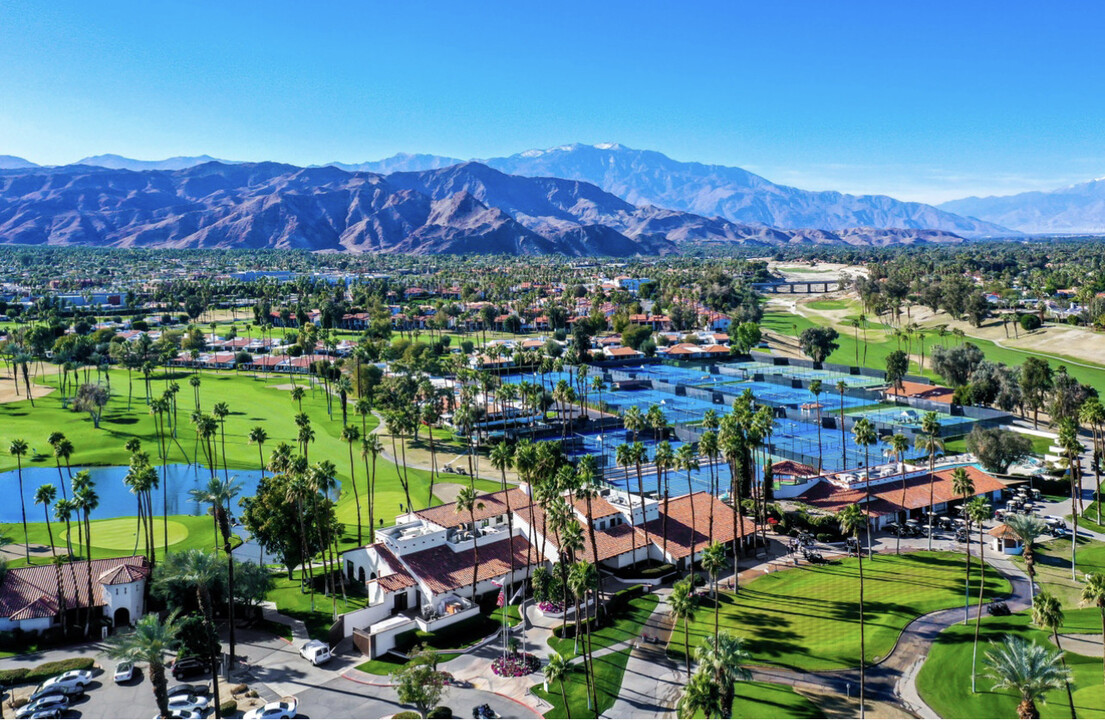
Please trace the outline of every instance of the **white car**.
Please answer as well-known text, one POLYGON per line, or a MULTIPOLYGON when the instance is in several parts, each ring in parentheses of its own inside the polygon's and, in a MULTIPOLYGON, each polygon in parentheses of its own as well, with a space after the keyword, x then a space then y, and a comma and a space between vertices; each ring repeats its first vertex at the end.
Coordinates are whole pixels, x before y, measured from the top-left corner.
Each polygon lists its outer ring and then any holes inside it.
POLYGON ((207 710, 211 700, 208 697, 200 695, 178 695, 169 698, 168 707, 170 714, 189 714, 193 712, 198 712, 202 713, 207 710))
POLYGON ((317 640, 310 640, 301 647, 300 654, 302 657, 308 660, 314 665, 319 665, 329 661, 331 658, 330 646, 325 642, 317 640))
POLYGON ((244 720, 273 720, 278 719, 287 720, 296 716, 297 712, 297 699, 293 697, 287 697, 280 701, 269 703, 261 707, 255 708, 245 713, 244 720))
POLYGON ((82 693, 92 681, 92 673, 88 670, 72 670, 49 679, 42 683, 41 687, 55 689, 69 695, 82 693))
POLYGON ((133 679, 135 675, 135 668, 134 663, 127 661, 118 664, 116 667, 113 678, 115 683, 120 683, 127 682, 133 679))

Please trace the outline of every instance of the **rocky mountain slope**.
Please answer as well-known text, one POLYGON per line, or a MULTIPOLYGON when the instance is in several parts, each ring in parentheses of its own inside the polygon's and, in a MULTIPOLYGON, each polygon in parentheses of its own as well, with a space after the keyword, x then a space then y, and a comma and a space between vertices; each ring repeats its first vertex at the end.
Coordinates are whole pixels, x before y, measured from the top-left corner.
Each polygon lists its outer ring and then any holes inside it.
POLYGON ((942 203, 939 207, 950 212, 968 214, 1027 233, 1049 234, 1054 233, 1083 233, 1090 234, 1105 233, 1105 177, 1048 192, 1027 192, 1009 196, 971 197, 942 203))

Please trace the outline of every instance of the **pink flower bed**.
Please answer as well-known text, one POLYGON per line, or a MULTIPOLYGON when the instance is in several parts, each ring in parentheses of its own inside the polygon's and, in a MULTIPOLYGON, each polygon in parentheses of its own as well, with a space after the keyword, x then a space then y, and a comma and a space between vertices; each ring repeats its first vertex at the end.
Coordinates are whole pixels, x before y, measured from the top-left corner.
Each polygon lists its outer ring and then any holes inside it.
POLYGON ((562 604, 549 601, 541 601, 538 606, 540 611, 544 613, 553 613, 558 614, 563 612, 562 604))
POLYGON ((498 657, 492 662, 491 668, 495 675, 503 677, 523 677, 537 671, 540 666, 540 661, 533 655, 529 653, 517 653, 498 657))

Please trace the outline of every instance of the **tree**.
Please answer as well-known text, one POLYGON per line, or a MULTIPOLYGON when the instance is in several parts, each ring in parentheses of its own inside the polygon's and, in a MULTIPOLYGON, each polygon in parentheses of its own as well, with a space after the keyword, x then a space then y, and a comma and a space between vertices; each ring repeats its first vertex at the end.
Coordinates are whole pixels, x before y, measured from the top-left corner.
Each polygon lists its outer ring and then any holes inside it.
POLYGON ((1032 451, 1032 442, 1027 436, 1000 428, 986 428, 977 423, 968 435, 966 443, 967 450, 978 458, 980 462, 987 471, 1002 474, 1007 473, 1010 466, 1030 456, 1032 451))
POLYGON ((565 658, 559 652, 552 652, 544 669, 544 676, 546 684, 550 682, 559 684, 562 701, 564 705, 565 717, 573 718, 565 688, 565 681, 570 670, 570 666, 565 658))
POLYGON ((361 506, 355 470, 354 457, 354 444, 360 440, 360 430, 354 425, 344 425, 341 432, 341 438, 347 443, 349 460, 350 474, 350 478, 354 491, 355 505, 357 521, 357 539, 358 547, 362 542, 362 523, 361 506))
POLYGON ((886 361, 885 380, 896 390, 901 391, 902 386, 902 382, 908 372, 909 360, 905 353, 900 350, 895 350, 888 354, 886 361))
POLYGON ((799 336, 799 346, 803 354, 809 357, 816 363, 822 363, 829 356, 839 348, 839 343, 836 342, 840 335, 835 329, 828 327, 814 326, 802 330, 799 336))
POLYGON ((1021 390, 1025 406, 1033 411, 1033 426, 1038 429, 1038 418, 1039 410, 1043 408, 1053 383, 1053 375, 1051 367, 1046 360, 1036 357, 1027 357, 1021 367, 1020 380, 1021 390))
MULTIPOLYGON (((859 601, 858 606, 860 642, 860 656, 859 660, 860 672, 859 703, 861 719, 865 717, 866 678, 865 626, 864 621, 864 597, 863 552, 857 553, 859 584, 859 601)), ((846 535, 852 535, 858 542, 860 529, 868 525, 868 520, 866 515, 856 503, 846 507, 838 513, 837 517, 842 533, 846 535)))
POLYGON ((226 479, 220 480, 216 477, 211 477, 205 488, 192 490, 190 494, 195 501, 202 504, 209 504, 214 520, 223 540, 223 549, 227 559, 229 640, 229 658, 230 669, 233 669, 235 653, 235 564, 232 557, 232 533, 230 521, 230 505, 241 489, 241 484, 235 480, 226 479))
POLYGON ((966 343, 949 348, 934 344, 931 350, 930 359, 930 365, 932 369, 954 387, 967 384, 971 375, 984 358, 982 351, 976 346, 970 343, 966 343))
MULTIPOLYGON (((958 467, 953 470, 952 483, 953 493, 961 498, 965 502, 975 494, 975 488, 970 476, 964 467, 958 467)), ((969 550, 965 554, 965 593, 964 622, 969 622, 969 596, 970 574, 970 560, 971 556, 969 550)), ((967 530, 968 542, 970 535, 970 523, 973 518, 968 514, 967 519, 967 530)))
POLYGON ((1003 520, 1007 527, 1016 535, 1023 545, 1023 559, 1025 563, 1026 573, 1029 578, 1030 597, 1034 597, 1035 560, 1034 555, 1034 545, 1036 540, 1047 531, 1047 524, 1041 519, 1032 515, 1013 513, 1004 515, 1003 520))
MULTIPOLYGON (((1034 598, 1032 608, 1033 621, 1039 628, 1050 632, 1054 643, 1059 652, 1060 661, 1064 670, 1068 669, 1063 655, 1058 632, 1064 621, 1064 613, 1057 597, 1042 589, 1034 598)), ((1064 681, 1069 703, 1072 720, 1076 718, 1076 712, 1069 678, 1064 681)))
POLYGON ((944 445, 940 436, 941 428, 938 416, 935 412, 926 412, 922 419, 921 425, 922 432, 915 437, 915 447, 925 451, 929 460, 929 470, 928 474, 930 495, 928 533, 928 549, 932 551, 933 533, 933 523, 935 503, 934 496, 934 486, 935 478, 934 471, 935 455, 938 450, 943 450, 944 445))
POLYGON ((973 643, 971 684, 972 682, 972 692, 976 692, 977 651, 982 612, 982 606, 985 589, 985 540, 983 535, 985 522, 992 517, 992 509, 990 504, 984 496, 977 496, 967 503, 964 510, 978 528, 980 548, 980 575, 979 590, 975 629, 973 643))
POLYGON ((106 387, 98 383, 86 383, 81 385, 77 392, 74 402, 74 408, 78 411, 88 413, 94 424, 94 428, 98 429, 104 408, 108 402, 110 394, 106 387))
MULTIPOLYGON (((1085 605, 1093 605, 1097 607, 1101 616, 1102 639, 1105 644, 1105 574, 1097 572, 1086 575, 1086 583, 1083 587, 1081 595, 1081 602, 1085 605)), ((1103 658, 1103 678, 1105 678, 1105 658, 1103 658)))
POLYGON ((475 487, 469 486, 460 489, 455 500, 455 513, 467 512, 469 516, 473 547, 473 568, 471 590, 471 599, 473 603, 477 603, 477 584, 480 566, 479 559, 479 549, 478 545, 479 529, 475 517, 475 511, 484 509, 484 503, 478 499, 475 487))
POLYGON ((707 671, 699 669, 688 681, 677 704, 677 713, 679 718, 693 718, 701 715, 707 718, 718 718, 731 717, 723 714, 721 695, 715 677, 707 671))
POLYGON ((691 677, 691 662, 692 658, 690 650, 689 629, 689 622, 694 620, 698 606, 698 598, 694 591, 693 574, 675 583, 669 598, 670 611, 674 621, 683 623, 686 669, 686 674, 689 682, 691 677))
MULTIPOLYGON (((853 426, 852 430, 855 443, 864 448, 865 484, 865 508, 871 508, 871 497, 870 490, 871 486, 869 452, 871 446, 877 444, 878 439, 874 424, 866 417, 861 417, 853 426)), ((870 523, 867 523, 867 547, 870 559, 873 553, 870 523)))
POLYGON ((420 717, 424 718, 439 705, 448 687, 446 674, 436 669, 436 652, 431 649, 417 651, 411 661, 389 677, 395 687, 400 703, 414 706, 420 717))
POLYGON ((705 637, 695 652, 695 656, 700 666, 699 672, 705 671, 713 676, 720 705, 720 718, 733 718, 734 682, 751 679, 751 672, 744 666, 751 661, 751 655, 743 646, 743 640, 723 631, 712 639, 705 637))
POLYGON ((162 621, 157 613, 146 614, 136 622, 134 630, 130 632, 116 633, 107 639, 107 653, 109 657, 136 663, 143 662, 148 665, 153 692, 159 711, 160 717, 169 717, 167 685, 164 662, 166 654, 177 646, 179 630, 178 612, 173 611, 162 621))
POLYGON ((714 642, 718 642, 719 632, 719 623, 720 601, 717 582, 720 571, 726 567, 728 563, 724 546, 718 542, 714 542, 703 550, 701 557, 701 567, 709 574, 714 605, 714 642))
POLYGON ((314 523, 305 523, 305 535, 301 538, 300 532, 300 515, 295 504, 287 501, 289 485, 292 481, 292 475, 278 474, 261 479, 253 496, 243 498, 241 518, 244 527, 266 552, 284 566, 290 580, 294 568, 324 549, 322 536, 314 523))
POLYGON ((1017 636, 1007 635, 1000 644, 994 643, 991 650, 986 653, 987 675, 995 681, 993 689, 1012 689, 1020 695, 1021 701, 1017 708, 1018 717, 1024 720, 1034 720, 1040 717, 1036 703, 1044 701, 1044 696, 1050 691, 1069 683, 1072 673, 1061 663, 1062 651, 1051 651, 1036 643, 1017 636))
POLYGON ((29 546, 29 536, 26 515, 25 498, 23 486, 22 466, 21 464, 22 458, 28 451, 28 445, 26 441, 22 439, 13 439, 9 446, 9 453, 16 458, 17 464, 17 473, 19 489, 19 496, 21 504, 22 520, 25 541, 24 544, 26 561, 29 566, 30 563, 29 546))
POLYGON ((822 420, 822 407, 819 400, 819 396, 823 391, 823 385, 820 379, 810 381, 808 388, 810 392, 814 397, 816 414, 816 418, 818 445, 818 460, 817 471, 819 475, 823 472, 822 420))
POLYGON ((264 477, 265 464, 263 446, 268 439, 268 435, 265 429, 261 426, 255 426, 250 431, 248 437, 249 444, 254 444, 258 446, 260 464, 261 476, 264 477))

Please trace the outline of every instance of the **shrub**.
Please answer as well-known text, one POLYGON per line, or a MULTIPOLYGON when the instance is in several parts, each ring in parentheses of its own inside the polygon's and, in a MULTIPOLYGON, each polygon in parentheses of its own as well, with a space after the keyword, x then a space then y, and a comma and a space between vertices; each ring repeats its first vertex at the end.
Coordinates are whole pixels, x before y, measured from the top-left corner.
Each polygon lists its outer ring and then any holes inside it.
POLYGON ((1042 323, 1038 315, 1028 314, 1020 316, 1019 323, 1024 330, 1029 331, 1035 330, 1041 328, 1042 323))
POLYGON ((232 715, 237 712, 238 706, 237 702, 231 699, 222 702, 219 707, 221 716, 226 717, 232 715))
POLYGON ((833 541, 833 536, 827 533, 818 533, 815 537, 818 542, 825 543, 829 543, 833 541))
POLYGON ((245 683, 235 685, 230 688, 230 693, 233 695, 239 695, 247 693, 249 689, 245 683))
POLYGON ((413 711, 402 711, 391 716, 397 720, 420 720, 421 716, 417 712, 413 711))
POLYGON ((94 665, 93 659, 81 657, 43 663, 33 668, 14 668, 0 671, 0 683, 7 685, 22 683, 37 683, 68 671, 75 670, 91 670, 94 665))
POLYGON ((5 685, 10 685, 22 683, 29 672, 29 668, 21 667, 9 669, 0 670, 0 684, 5 685))
POLYGON ((452 718, 453 714, 451 708, 444 706, 438 706, 431 711, 426 717, 433 719, 438 718, 452 718))

